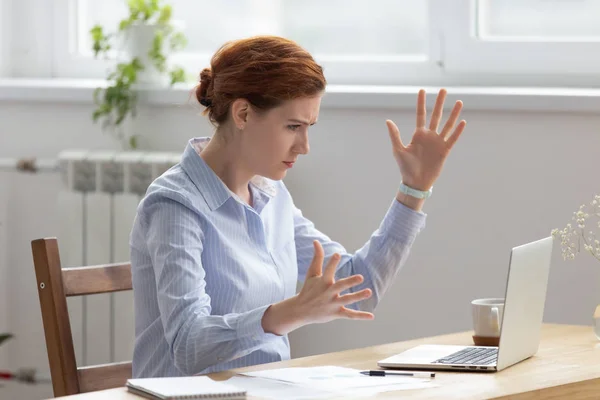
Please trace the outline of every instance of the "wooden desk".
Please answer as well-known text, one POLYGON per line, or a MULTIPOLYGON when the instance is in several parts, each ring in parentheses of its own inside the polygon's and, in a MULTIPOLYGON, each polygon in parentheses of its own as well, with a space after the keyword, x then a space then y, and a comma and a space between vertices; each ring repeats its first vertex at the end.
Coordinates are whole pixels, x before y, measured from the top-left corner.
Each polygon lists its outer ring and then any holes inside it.
MULTIPOLYGON (((438 387, 415 390, 380 393, 376 398, 396 398, 400 396, 415 399, 499 399, 507 400, 550 399, 596 399, 600 397, 600 342, 594 337, 591 326, 544 325, 540 347, 536 356, 496 373, 438 372, 435 379, 438 387)), ((328 365, 334 365, 362 369, 377 369, 377 361, 419 344, 472 344, 471 332, 460 333, 382 345, 314 356, 212 374, 208 375, 217 380, 227 379, 236 372, 273 368, 328 365)), ((141 400, 138 396, 128 393, 124 387, 108 390, 64 397, 60 399, 77 400, 96 400, 109 398, 116 400, 141 400)))

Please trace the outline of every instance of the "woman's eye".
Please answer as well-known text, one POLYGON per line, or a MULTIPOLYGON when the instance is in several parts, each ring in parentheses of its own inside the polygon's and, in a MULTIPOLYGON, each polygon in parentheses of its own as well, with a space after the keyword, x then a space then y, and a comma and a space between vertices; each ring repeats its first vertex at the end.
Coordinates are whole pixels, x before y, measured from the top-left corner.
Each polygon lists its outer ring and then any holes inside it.
POLYGON ((293 131, 299 130, 297 129, 302 125, 288 125, 288 129, 292 130, 293 131))

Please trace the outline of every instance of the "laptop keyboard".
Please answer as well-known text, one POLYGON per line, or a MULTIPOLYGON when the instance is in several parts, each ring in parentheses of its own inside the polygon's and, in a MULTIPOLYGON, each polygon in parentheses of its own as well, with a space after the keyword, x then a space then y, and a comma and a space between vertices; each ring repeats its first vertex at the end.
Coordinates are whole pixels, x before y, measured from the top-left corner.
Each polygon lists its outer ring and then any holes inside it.
POLYGON ((497 359, 497 355, 498 347, 483 347, 479 348, 475 347, 469 347, 442 358, 435 361, 432 363, 449 364, 485 365, 493 364, 497 359))

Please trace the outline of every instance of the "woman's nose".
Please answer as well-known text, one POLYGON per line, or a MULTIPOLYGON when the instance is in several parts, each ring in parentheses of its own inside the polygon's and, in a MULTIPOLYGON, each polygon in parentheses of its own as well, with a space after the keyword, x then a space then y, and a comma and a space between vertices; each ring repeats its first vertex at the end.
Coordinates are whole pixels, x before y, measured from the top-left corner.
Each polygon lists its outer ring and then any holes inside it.
POLYGON ((304 155, 309 153, 310 149, 309 141, 308 136, 308 132, 305 132, 302 136, 301 140, 299 142, 296 147, 297 152, 304 155))

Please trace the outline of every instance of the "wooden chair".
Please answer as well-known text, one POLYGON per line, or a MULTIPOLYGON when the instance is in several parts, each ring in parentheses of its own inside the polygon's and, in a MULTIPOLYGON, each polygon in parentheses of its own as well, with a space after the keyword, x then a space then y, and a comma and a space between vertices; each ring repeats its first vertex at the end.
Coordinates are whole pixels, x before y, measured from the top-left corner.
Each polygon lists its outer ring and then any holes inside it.
POLYGON ((35 270, 49 362, 54 396, 63 396, 123 386, 132 374, 131 362, 125 362, 82 367, 77 367, 66 298, 70 296, 75 296, 114 292, 132 289, 131 263, 124 263, 61 269, 57 238, 34 239, 31 243, 35 270))

